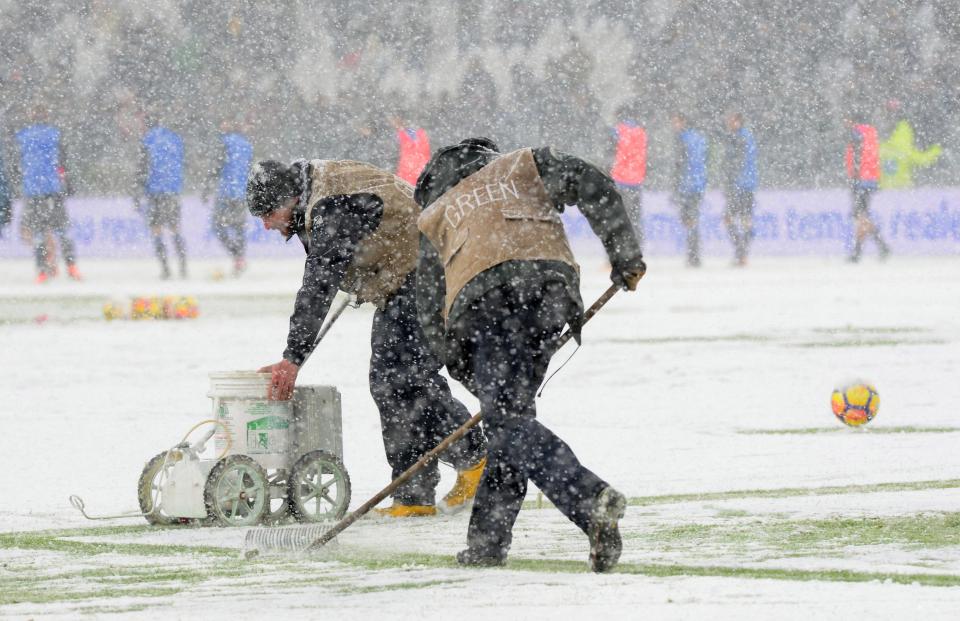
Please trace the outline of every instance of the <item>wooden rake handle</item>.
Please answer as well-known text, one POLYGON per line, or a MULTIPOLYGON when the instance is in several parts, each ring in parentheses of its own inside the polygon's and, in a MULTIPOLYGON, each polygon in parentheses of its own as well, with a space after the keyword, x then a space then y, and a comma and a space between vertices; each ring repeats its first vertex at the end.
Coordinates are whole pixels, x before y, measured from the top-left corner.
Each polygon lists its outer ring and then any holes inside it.
MULTIPOLYGON (((365 515, 374 507, 421 470, 425 466, 434 460, 452 444, 463 438, 471 429, 481 422, 483 416, 481 412, 476 414, 450 435, 443 440, 384 488, 355 510, 326 531, 310 545, 308 549, 316 549, 323 546, 359 519, 365 515)), ((619 290, 618 285, 611 285, 583 315, 582 325, 586 324, 619 290)), ((558 340, 556 347, 561 347, 572 337, 572 333, 568 329, 558 340)))

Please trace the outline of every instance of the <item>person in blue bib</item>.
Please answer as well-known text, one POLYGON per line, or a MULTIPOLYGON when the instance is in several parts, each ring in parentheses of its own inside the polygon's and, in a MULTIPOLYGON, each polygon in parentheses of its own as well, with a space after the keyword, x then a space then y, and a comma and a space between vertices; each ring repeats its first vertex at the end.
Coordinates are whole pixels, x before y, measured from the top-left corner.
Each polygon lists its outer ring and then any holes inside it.
POLYGON ((727 114, 725 121, 727 132, 725 138, 724 158, 723 162, 725 206, 724 221, 735 250, 734 266, 745 267, 750 242, 753 237, 753 214, 755 207, 755 192, 758 184, 757 147, 752 131, 744 123, 743 114, 734 111, 727 114))
POLYGON ((162 235, 165 228, 169 230, 179 261, 180 277, 187 278, 186 245, 180 231, 181 194, 183 185, 184 145, 181 137, 170 129, 156 124, 152 119, 148 119, 148 129, 141 142, 141 155, 138 176, 138 186, 134 196, 135 209, 144 213, 153 238, 155 253, 161 265, 161 279, 169 279, 171 274, 162 235))
POLYGON ((700 211, 707 183, 707 165, 708 145, 705 135, 690 125, 685 114, 676 111, 671 119, 677 141, 677 156, 674 177, 672 200, 679 210, 681 223, 686 231, 687 244, 686 255, 686 262, 689 267, 699 267, 701 263, 699 229, 700 211))
POLYGON ((45 107, 37 107, 31 115, 33 123, 17 132, 16 139, 19 148, 22 191, 25 203, 21 226, 26 238, 30 240, 33 246, 37 272, 37 282, 41 284, 57 274, 54 257, 53 234, 58 237, 69 277, 75 280, 81 279, 76 263, 75 246, 69 234, 70 224, 65 205, 65 197, 68 191, 60 129, 48 124, 48 113, 45 107))
POLYGON ((217 164, 213 169, 202 198, 206 202, 213 187, 216 186, 215 201, 212 214, 212 227, 218 239, 233 259, 234 269, 234 276, 238 276, 246 270, 245 258, 247 213, 246 204, 246 188, 247 178, 252 165, 254 151, 251 142, 240 130, 239 124, 225 120, 221 125, 221 147, 217 164))

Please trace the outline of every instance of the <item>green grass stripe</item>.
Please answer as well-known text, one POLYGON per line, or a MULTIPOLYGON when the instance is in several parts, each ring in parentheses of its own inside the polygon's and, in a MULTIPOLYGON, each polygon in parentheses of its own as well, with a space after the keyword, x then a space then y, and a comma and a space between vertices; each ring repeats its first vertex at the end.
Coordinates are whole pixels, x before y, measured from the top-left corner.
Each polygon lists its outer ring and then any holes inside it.
POLYGON ((463 583, 469 581, 468 577, 460 579, 444 580, 408 581, 405 582, 369 585, 345 586, 336 590, 340 594, 364 594, 403 590, 423 589, 438 586, 443 586, 463 583))
POLYGON ((756 334, 736 334, 732 335, 673 336, 669 337, 618 337, 596 338, 590 341, 594 343, 627 344, 662 345, 667 344, 713 343, 742 342, 765 343, 775 339, 771 336, 756 334))
MULTIPOLYGON (((99 567, 51 574, 12 570, 17 575, 0 581, 0 605, 31 603, 48 604, 98 599, 170 597, 195 585, 227 578, 221 594, 226 597, 246 579, 260 581, 281 575, 292 574, 292 580, 283 579, 283 584, 314 584, 338 593, 366 593, 453 585, 471 580, 468 574, 440 579, 430 575, 420 582, 412 576, 400 582, 379 585, 351 584, 339 580, 336 566, 326 563, 318 565, 313 557, 265 557, 249 563, 234 557, 230 560, 210 559, 209 564, 182 568, 156 568, 148 566, 99 567)), ((807 545, 822 540, 844 541, 850 534, 860 537, 860 541, 846 541, 846 545, 871 545, 904 540, 920 544, 951 545, 960 537, 960 513, 911 518, 826 520, 753 525, 766 531, 764 537, 775 538, 783 534, 776 529, 786 526, 807 545)), ((933 573, 907 573, 828 569, 796 569, 727 565, 703 565, 676 563, 621 563, 614 573, 662 578, 706 577, 792 581, 883 582, 953 587, 960 586, 960 575, 933 573)), ((350 553, 340 550, 324 555, 324 560, 373 572, 392 570, 444 569, 456 572, 462 571, 453 556, 418 553, 383 555, 377 552, 350 553)), ((509 570, 542 574, 584 574, 589 572, 586 561, 513 558, 506 564, 509 570)), ((733 533, 737 526, 713 528, 703 525, 692 525, 672 534, 688 542, 697 535, 720 540, 728 536, 741 537, 744 533, 733 533)), ((183 546, 169 546, 171 553, 179 553, 183 546)), ((122 548, 137 548, 137 544, 117 544, 122 548)))
POLYGON ((157 526, 141 523, 133 525, 87 526, 82 527, 49 529, 33 531, 23 531, 29 533, 63 537, 99 536, 108 535, 128 535, 154 533, 166 530, 180 530, 197 527, 190 525, 157 526))
POLYGON ((897 573, 869 572, 850 570, 813 570, 718 566, 669 565, 665 564, 627 564, 618 565, 617 573, 664 577, 716 577, 797 581, 858 582, 891 582, 899 584, 917 584, 925 586, 953 587, 960 586, 960 576, 947 574, 919 573, 897 573))
MULTIPOLYGON (((846 332, 842 334, 834 334, 837 338, 830 340, 823 338, 816 340, 791 340, 796 337, 777 335, 747 334, 687 336, 651 337, 613 337, 596 339, 592 342, 616 345, 654 345, 749 343, 764 345, 772 345, 790 348, 845 348, 868 347, 893 347, 905 345, 944 345, 950 342, 940 338, 923 338, 916 336, 912 330, 895 331, 891 330, 865 330, 861 332, 846 332)), ((822 331, 823 337, 829 337, 830 333, 822 331)))
MULTIPOLYGON (((730 566, 703 566, 699 565, 620 563, 614 573, 655 577, 717 577, 795 581, 866 582, 883 582, 888 581, 900 584, 918 584, 928 586, 960 586, 960 576, 949 574, 920 573, 871 572, 851 570, 812 570, 730 566)), ((413 554, 386 556, 375 558, 340 555, 336 559, 345 564, 372 570, 407 567, 440 568, 453 568, 457 566, 453 556, 413 554)), ((527 572, 576 574, 590 572, 586 561, 512 558, 508 560, 506 569, 527 572)))
POLYGON ((117 614, 143 611, 151 607, 151 603, 138 603, 125 606, 79 606, 76 611, 84 615, 96 615, 117 614))
MULTIPOLYGON (((934 489, 949 489, 960 488, 960 479, 907 482, 896 482, 858 485, 815 487, 781 488, 727 491, 723 492, 689 493, 628 498, 628 505, 633 506, 644 506, 688 502, 759 498, 778 498, 890 492, 895 491, 920 491, 934 489)), ((552 508, 552 504, 544 498, 540 508, 537 501, 524 501, 523 509, 552 508)))
MULTIPOLYGON (((313 564, 305 566, 300 559, 275 558, 269 563, 247 562, 239 558, 236 551, 232 551, 232 559, 212 558, 197 566, 196 557, 184 555, 176 556, 179 547, 171 546, 167 565, 123 565, 87 568, 58 572, 38 571, 33 567, 10 567, 10 576, 0 576, 0 605, 27 603, 43 604, 56 602, 125 597, 148 597, 176 594, 192 586, 212 580, 228 579, 232 585, 239 579, 259 579, 266 573, 282 574, 291 573, 298 577, 283 577, 283 584, 288 587, 295 584, 315 584, 320 574, 325 585, 336 583, 336 576, 330 576, 329 566, 313 564)), ((134 552, 136 545, 124 544, 127 548, 118 552, 134 552)))
POLYGON ((779 557, 802 555, 807 556, 822 556, 824 552, 852 547, 895 545, 903 549, 924 550, 960 546, 960 512, 947 512, 875 517, 837 517, 802 519, 760 519, 732 520, 720 523, 698 523, 662 527, 651 533, 627 532, 623 537, 654 545, 659 549, 696 549, 702 551, 705 544, 719 548, 743 551, 747 545, 772 551, 779 557))
POLYGON ((26 603, 37 604, 47 604, 98 599, 105 599, 127 597, 153 597, 172 596, 182 591, 181 587, 138 587, 129 589, 100 588, 86 592, 78 591, 66 592, 59 589, 44 588, 24 592, 17 590, 10 591, 0 594, 0 605, 22 604, 26 603))
POLYGON ((812 328, 813 332, 820 333, 835 334, 839 333, 858 334, 890 334, 913 333, 919 333, 930 332, 931 329, 917 326, 887 326, 859 327, 851 325, 845 326, 832 328, 818 327, 812 328))
POLYGON ((88 555, 93 555, 110 553, 146 556, 168 556, 176 554, 228 557, 237 557, 238 551, 234 549, 211 546, 200 546, 128 543, 75 541, 64 537, 97 536, 101 533, 86 533, 82 528, 66 531, 53 531, 0 533, 0 548, 38 550, 88 555))
POLYGON ((913 426, 875 427, 865 426, 854 428, 838 425, 831 427, 784 429, 746 429, 738 430, 737 434, 748 435, 801 435, 816 434, 839 433, 864 434, 868 435, 875 434, 937 433, 953 433, 960 432, 960 427, 931 427, 913 426))
POLYGON ((799 348, 842 348, 865 347, 892 347, 904 345, 943 345, 948 344, 948 341, 940 339, 904 339, 882 338, 869 338, 865 339, 849 339, 833 341, 811 341, 791 343, 784 344, 785 346, 799 348))
POLYGON ((697 493, 631 498, 628 501, 631 506, 642 506, 693 501, 710 501, 751 498, 771 498, 834 495, 866 493, 878 493, 896 491, 919 491, 933 489, 947 489, 960 488, 960 479, 886 483, 839 486, 743 490, 709 493, 697 493))

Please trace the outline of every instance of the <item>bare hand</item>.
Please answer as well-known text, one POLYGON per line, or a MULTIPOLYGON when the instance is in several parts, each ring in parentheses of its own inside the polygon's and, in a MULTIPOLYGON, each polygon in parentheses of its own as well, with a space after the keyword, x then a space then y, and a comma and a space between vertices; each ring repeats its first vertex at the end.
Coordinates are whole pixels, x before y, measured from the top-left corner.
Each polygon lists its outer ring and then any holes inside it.
POLYGON ((292 396, 296 380, 300 366, 286 360, 260 368, 258 372, 271 374, 271 380, 266 397, 270 400, 289 400, 292 396))

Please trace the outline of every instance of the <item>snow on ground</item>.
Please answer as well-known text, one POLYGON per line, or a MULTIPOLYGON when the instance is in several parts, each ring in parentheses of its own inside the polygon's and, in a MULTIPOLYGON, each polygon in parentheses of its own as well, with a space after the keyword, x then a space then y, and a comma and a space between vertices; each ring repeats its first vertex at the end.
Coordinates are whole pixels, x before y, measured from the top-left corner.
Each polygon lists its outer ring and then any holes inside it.
MULTIPOLYGON (((538 405, 540 419, 567 440, 586 464, 633 499, 624 523, 623 573, 601 576, 585 574, 586 539, 550 507, 521 511, 508 569, 466 571, 453 566, 450 556, 464 545, 465 514, 403 525, 367 519, 345 532, 328 556, 241 562, 242 529, 144 529, 135 521, 87 522, 66 503, 68 494, 82 495, 90 513, 104 514, 134 509, 136 479, 146 459, 176 443, 190 426, 210 414, 207 373, 259 367, 279 359, 301 267, 296 261, 259 261, 240 279, 212 280, 217 262, 195 263, 189 281, 157 282, 153 262, 85 262, 83 283, 58 280, 38 288, 27 261, 4 261, 0 281, 0 420, 4 421, 0 519, 0 616, 100 614, 235 616, 257 610, 339 618, 522 615, 530 618, 598 616, 807 618, 953 616, 960 598, 960 501, 956 500, 960 343, 960 257, 896 257, 888 263, 841 264, 835 259, 758 257, 743 271, 713 257, 702 270, 686 270, 677 258, 654 259, 637 293, 620 293, 584 331, 584 345, 548 386, 538 405), (135 295, 194 294, 202 317, 184 322, 104 321, 101 304, 135 295), (865 430, 843 429, 831 416, 828 397, 835 384, 853 376, 871 379, 883 397, 879 415, 865 430)), ((343 394, 344 459, 353 483, 353 507, 387 482, 378 418, 366 384, 371 310, 348 310, 301 374, 301 382, 335 384, 343 394)), ((607 285, 605 265, 592 259, 583 265, 585 302, 594 300, 607 285)), ((555 357, 556 367, 574 351, 570 345, 555 357)), ((445 468, 441 494, 454 478, 445 468)), ((454 386, 472 410, 476 401, 454 386)))

